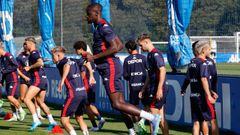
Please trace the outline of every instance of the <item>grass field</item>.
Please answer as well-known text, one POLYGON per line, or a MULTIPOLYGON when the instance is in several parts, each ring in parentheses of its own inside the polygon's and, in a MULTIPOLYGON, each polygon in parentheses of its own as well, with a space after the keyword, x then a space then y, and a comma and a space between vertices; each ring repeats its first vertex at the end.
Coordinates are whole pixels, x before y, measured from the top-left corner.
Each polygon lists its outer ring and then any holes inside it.
MULTIPOLYGON (((0 119, 0 135, 43 135, 50 134, 47 130, 48 122, 47 118, 41 122, 44 123, 34 132, 30 132, 26 131, 29 129, 32 121, 32 117, 24 105, 24 109, 28 112, 26 119, 22 122, 7 122, 3 120, 3 118, 0 119)), ((103 115, 107 122, 105 124, 102 130, 98 132, 90 132, 91 135, 128 135, 128 132, 124 124, 119 116, 110 114, 105 114, 103 115)), ((175 125, 170 123, 169 125, 170 133, 172 135, 191 135, 191 127, 189 126, 183 126, 175 125)), ((55 120, 59 123, 60 119, 60 110, 56 108, 50 107, 51 111, 54 116, 55 120)), ((82 134, 78 126, 73 118, 71 120, 77 132, 77 134, 81 135, 82 134)), ((10 111, 9 103, 5 103, 3 107, 4 111, 6 112, 10 111)), ((88 119, 85 114, 85 119, 88 125, 88 127, 91 127, 90 121, 88 119)), ((233 133, 225 132, 221 132, 221 135, 233 135, 233 133)), ((64 133, 67 134, 67 132, 64 133)), ((159 133, 160 135, 160 130, 159 133)))

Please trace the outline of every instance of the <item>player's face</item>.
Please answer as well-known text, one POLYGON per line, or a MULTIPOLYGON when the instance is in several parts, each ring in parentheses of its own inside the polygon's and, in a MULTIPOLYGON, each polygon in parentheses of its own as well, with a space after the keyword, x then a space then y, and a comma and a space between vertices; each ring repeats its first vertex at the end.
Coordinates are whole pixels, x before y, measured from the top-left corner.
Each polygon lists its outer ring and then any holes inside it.
POLYGON ((28 50, 26 43, 24 43, 23 46, 24 51, 27 52, 28 50))
POLYGON ((75 50, 76 54, 81 55, 82 55, 83 51, 83 49, 77 49, 75 50))
POLYGON ((139 46, 145 53, 147 50, 147 41, 145 40, 141 40, 143 41, 139 41, 139 46))
POLYGON ((53 53, 52 55, 52 59, 55 64, 59 63, 58 62, 58 57, 57 53, 53 53))
POLYGON ((93 11, 87 11, 87 16, 86 16, 88 24, 96 22, 96 13, 93 11))
POLYGON ((205 56, 210 57, 211 50, 210 46, 208 46, 204 48, 205 50, 205 56))
POLYGON ((30 50, 33 45, 34 44, 30 41, 25 41, 24 45, 25 44, 27 45, 25 46, 27 50, 30 50))

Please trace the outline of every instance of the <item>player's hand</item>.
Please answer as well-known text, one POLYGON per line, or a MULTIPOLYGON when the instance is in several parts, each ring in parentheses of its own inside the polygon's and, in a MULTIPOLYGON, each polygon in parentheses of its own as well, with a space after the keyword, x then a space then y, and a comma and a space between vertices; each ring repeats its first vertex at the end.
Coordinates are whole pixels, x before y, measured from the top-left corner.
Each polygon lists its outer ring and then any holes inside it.
POLYGON ((59 85, 58 86, 58 92, 62 93, 60 92, 62 92, 62 88, 64 84, 64 81, 60 81, 59 85))
POLYGON ((24 66, 24 70, 28 72, 31 68, 30 66, 26 66, 25 68, 24 66))
POLYGON ((89 53, 86 53, 86 58, 88 62, 93 62, 94 61, 93 57, 94 56, 89 53))
POLYGON ((89 83, 91 86, 97 83, 96 82, 96 81, 94 77, 92 76, 90 76, 89 79, 89 83))
POLYGON ((184 96, 185 95, 185 91, 181 90, 181 96, 184 96))
POLYGON ((163 96, 163 90, 162 89, 158 89, 157 93, 156 94, 156 98, 157 100, 161 100, 163 96))
POLYGON ((215 99, 210 95, 208 96, 207 96, 209 101, 210 101, 211 104, 215 104, 216 100, 217 99, 215 99))
POLYGON ((218 94, 216 92, 212 91, 211 92, 212 96, 215 100, 216 99, 218 98, 218 94))
POLYGON ((141 90, 138 95, 139 99, 142 99, 143 97, 143 91, 141 90))
POLYGON ((30 79, 29 77, 25 77, 24 79, 27 83, 28 81, 29 83, 30 79))

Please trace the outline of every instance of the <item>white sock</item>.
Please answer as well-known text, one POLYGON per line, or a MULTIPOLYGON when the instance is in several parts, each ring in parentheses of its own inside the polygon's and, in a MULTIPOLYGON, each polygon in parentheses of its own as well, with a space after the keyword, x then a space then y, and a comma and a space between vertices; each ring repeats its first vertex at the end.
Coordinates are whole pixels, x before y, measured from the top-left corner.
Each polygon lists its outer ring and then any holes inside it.
POLYGON ((13 117, 16 117, 17 119, 17 113, 15 112, 13 112, 13 117))
POLYGON ((40 116, 41 116, 41 110, 38 106, 38 108, 36 108, 37 115, 40 116))
POLYGON ((20 112, 24 112, 23 108, 21 107, 18 109, 16 109, 20 112))
POLYGON ((86 131, 83 131, 83 135, 89 135, 89 134, 88 130, 84 130, 86 131))
POLYGON ((49 122, 50 123, 54 123, 55 121, 52 116, 52 114, 48 114, 50 115, 47 115, 49 122))
POLYGON ((154 119, 154 115, 152 115, 152 114, 147 112, 143 110, 141 110, 140 115, 141 118, 144 118, 150 121, 152 121, 154 119))
POLYGON ((33 122, 40 122, 40 121, 36 113, 32 115, 33 119, 33 122))
POLYGON ((71 130, 69 133, 69 135, 77 135, 76 131, 75 130, 71 130))

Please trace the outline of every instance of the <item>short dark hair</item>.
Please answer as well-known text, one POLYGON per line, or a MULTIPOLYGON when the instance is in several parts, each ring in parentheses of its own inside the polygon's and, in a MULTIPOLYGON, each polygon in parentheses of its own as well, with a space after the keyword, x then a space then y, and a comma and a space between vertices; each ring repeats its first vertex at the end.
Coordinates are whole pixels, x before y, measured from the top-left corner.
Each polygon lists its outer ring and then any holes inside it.
POLYGON ((102 12, 102 5, 98 3, 93 3, 89 5, 88 5, 86 9, 86 11, 87 13, 91 11, 95 8, 98 8, 96 9, 100 12, 102 12))
POLYGON ((136 50, 137 49, 137 45, 135 41, 133 40, 129 40, 125 45, 126 48, 132 50, 136 50))
POLYGON ((139 37, 138 35, 137 42, 143 41, 145 39, 150 39, 150 36, 148 34, 145 33, 141 34, 139 37))
POLYGON ((200 41, 198 40, 196 41, 192 44, 192 47, 195 51, 195 48, 196 44, 200 41))
POLYGON ((73 47, 75 50, 82 49, 85 51, 87 51, 87 44, 83 41, 78 41, 76 42, 75 42, 73 47))

